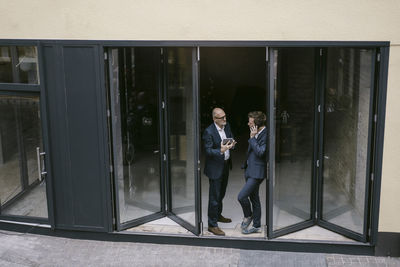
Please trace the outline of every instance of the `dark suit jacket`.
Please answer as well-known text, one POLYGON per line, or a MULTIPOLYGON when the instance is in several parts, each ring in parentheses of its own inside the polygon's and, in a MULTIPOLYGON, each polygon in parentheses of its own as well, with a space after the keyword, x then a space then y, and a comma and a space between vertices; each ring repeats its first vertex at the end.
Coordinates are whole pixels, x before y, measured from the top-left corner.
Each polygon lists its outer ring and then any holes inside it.
POLYGON ((267 174, 266 169, 267 147, 267 129, 265 128, 259 135, 257 138, 251 138, 248 140, 249 144, 247 155, 247 160, 245 164, 245 177, 252 178, 260 179, 264 179, 267 174))
MULTIPOLYGON (((208 178, 213 179, 219 179, 222 175, 223 170, 224 166, 224 154, 221 154, 220 150, 221 148, 221 139, 217 129, 214 123, 213 123, 207 127, 204 132, 203 137, 203 141, 206 155, 204 173, 208 178)), ((230 128, 229 124, 227 123, 224 129, 227 138, 234 138, 230 128)), ((229 162, 231 168, 232 166, 232 151, 230 151, 230 155, 229 162)))

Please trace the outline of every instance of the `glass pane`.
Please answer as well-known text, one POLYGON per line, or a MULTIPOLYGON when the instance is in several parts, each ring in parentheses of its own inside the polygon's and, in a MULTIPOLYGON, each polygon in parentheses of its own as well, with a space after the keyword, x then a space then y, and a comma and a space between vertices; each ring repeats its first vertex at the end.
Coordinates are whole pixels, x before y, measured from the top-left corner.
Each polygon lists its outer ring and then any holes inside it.
POLYGON ((12 70, 12 63, 11 52, 10 47, 5 46, 1 47, 0 45, 0 83, 10 83, 13 81, 12 70))
POLYGON ((313 145, 314 102, 315 82, 314 49, 310 48, 275 49, 274 57, 275 63, 274 67, 275 101, 275 160, 273 188, 273 231, 307 220, 311 219, 311 194, 312 172, 313 145))
POLYGON ((120 224, 122 223, 161 211, 160 157, 158 98, 158 73, 160 48, 120 48, 111 50, 111 98, 114 164, 119 201, 120 224))
POLYGON ((45 181, 39 182, 38 165, 36 154, 36 147, 41 149, 42 144, 39 101, 39 97, 29 96, 12 96, 0 95, 0 182, 1 214, 41 217, 48 218, 47 207, 46 188, 45 181))
POLYGON ((38 72, 37 63, 38 65, 37 56, 37 52, 36 47, 22 46, 21 47, 17 47, 18 59, 18 63, 16 63, 16 65, 18 69, 18 81, 14 81, 14 82, 34 84, 38 84, 38 72))
POLYGON ((372 50, 345 48, 329 48, 327 62, 327 78, 325 90, 324 130, 323 187, 323 219, 330 222, 359 233, 363 232, 367 161, 369 119, 370 109, 370 93, 372 85, 372 60, 373 54, 372 50))
POLYGON ((192 48, 168 48, 168 101, 169 123, 169 153, 172 211, 191 224, 195 225, 195 183, 194 142, 193 138, 194 134, 193 107, 192 59, 192 48))

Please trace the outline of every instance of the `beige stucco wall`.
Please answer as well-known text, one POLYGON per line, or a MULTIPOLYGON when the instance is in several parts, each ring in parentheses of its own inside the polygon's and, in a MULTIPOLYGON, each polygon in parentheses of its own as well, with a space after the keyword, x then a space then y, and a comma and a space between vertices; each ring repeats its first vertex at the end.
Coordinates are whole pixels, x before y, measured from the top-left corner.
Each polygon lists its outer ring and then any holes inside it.
POLYGON ((341 41, 391 41, 391 45, 383 171, 379 231, 400 232, 400 140, 398 136, 400 128, 400 68, 400 0, 344 0, 330 1, 310 0, 306 1, 290 0, 250 0, 246 1, 232 0, 121 0, 117 1, 95 0, 43 0, 39 1, 25 0, 12 1, 8 0, 0 0, 0 39, 84 39, 107 40, 318 40, 341 41))
POLYGON ((400 46, 393 46, 390 48, 389 63, 389 67, 387 97, 386 118, 383 163, 382 179, 381 196, 380 215, 379 231, 400 232, 400 140, 399 136, 400 130, 400 46))
POLYGON ((330 1, 308 0, 303 1, 291 0, 218 0, 119 0, 115 1, 97 0, 43 0, 39 1, 25 0, 12 1, 0 0, 0 23, 1 27, 0 38, 40 38, 71 39, 172 40, 375 40, 388 40, 400 44, 400 2, 396 0, 346 0, 330 1))

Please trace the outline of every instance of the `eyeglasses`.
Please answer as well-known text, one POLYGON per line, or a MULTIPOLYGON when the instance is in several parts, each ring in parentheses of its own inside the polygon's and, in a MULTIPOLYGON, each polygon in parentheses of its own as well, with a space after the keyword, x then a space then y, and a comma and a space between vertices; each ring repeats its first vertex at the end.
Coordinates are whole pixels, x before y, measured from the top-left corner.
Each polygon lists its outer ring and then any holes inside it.
POLYGON ((215 117, 215 119, 226 119, 226 115, 225 115, 221 117, 215 117))

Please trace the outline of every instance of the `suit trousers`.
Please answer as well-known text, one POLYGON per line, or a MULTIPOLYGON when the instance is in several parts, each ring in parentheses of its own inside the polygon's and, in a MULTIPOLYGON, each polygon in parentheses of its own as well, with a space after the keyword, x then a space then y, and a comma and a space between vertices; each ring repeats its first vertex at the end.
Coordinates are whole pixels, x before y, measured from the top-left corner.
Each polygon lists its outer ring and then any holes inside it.
POLYGON ((259 197, 259 187, 263 180, 264 179, 246 178, 246 183, 239 193, 238 200, 242 207, 244 215, 244 217, 253 217, 253 226, 257 228, 261 226, 261 205, 259 197), (250 197, 250 202, 249 200, 250 197))
POLYGON ((222 212, 223 206, 222 202, 225 195, 228 181, 229 171, 229 166, 228 161, 225 161, 222 174, 219 179, 209 179, 210 186, 209 187, 209 191, 208 214, 208 227, 217 227, 218 225, 217 221, 222 212))

